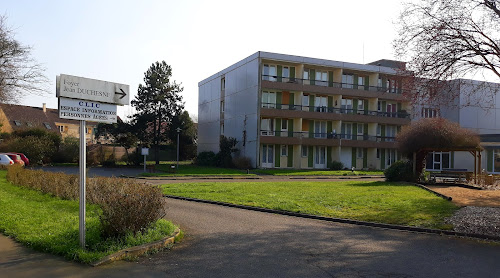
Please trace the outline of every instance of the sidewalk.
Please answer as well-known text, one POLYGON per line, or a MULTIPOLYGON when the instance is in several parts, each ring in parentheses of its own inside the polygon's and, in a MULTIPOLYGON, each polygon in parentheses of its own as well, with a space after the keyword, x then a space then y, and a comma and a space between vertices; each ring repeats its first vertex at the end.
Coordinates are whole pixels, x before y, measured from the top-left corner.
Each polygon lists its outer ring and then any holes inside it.
POLYGON ((18 277, 111 277, 164 277, 165 273, 151 270, 150 268, 131 262, 120 261, 112 264, 99 267, 93 267, 73 262, 67 261, 63 258, 40 252, 34 251, 21 245, 10 238, 0 234, 0 277, 7 277, 11 278, 18 277))

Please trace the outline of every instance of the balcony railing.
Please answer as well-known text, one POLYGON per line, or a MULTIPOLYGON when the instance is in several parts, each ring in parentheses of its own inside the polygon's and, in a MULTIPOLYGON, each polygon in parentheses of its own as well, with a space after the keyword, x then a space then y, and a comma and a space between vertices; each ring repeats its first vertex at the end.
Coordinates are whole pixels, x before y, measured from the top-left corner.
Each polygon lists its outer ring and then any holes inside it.
POLYGON ((400 94, 404 91, 400 88, 391 88, 376 86, 364 85, 360 85, 351 83, 333 82, 334 81, 316 80, 304 79, 298 78, 282 77, 270 75, 262 75, 262 80, 284 83, 289 83, 305 85, 314 85, 318 86, 338 88, 355 89, 368 91, 400 94))
POLYGON ((304 131, 298 132, 286 131, 281 131, 261 130, 260 132, 261 136, 291 137, 296 138, 304 138, 325 139, 359 140, 377 142, 395 142, 395 137, 386 136, 382 136, 351 134, 341 134, 321 132, 322 133, 304 131))
POLYGON ((365 115, 382 117, 405 118, 410 118, 410 114, 404 111, 398 112, 388 112, 361 110, 355 110, 351 108, 337 108, 322 106, 314 106, 294 105, 286 104, 266 103, 262 103, 262 108, 278 109, 285 110, 307 111, 314 112, 330 113, 343 114, 350 114, 365 115))

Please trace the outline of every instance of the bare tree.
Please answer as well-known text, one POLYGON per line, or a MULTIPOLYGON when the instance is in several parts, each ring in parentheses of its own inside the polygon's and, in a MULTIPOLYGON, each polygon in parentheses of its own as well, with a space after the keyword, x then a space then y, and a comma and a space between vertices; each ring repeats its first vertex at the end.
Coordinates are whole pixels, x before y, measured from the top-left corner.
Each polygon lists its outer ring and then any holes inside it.
POLYGON ((6 20, 6 16, 0 16, 0 102, 13 102, 19 99, 22 94, 27 93, 42 94, 46 92, 46 86, 48 80, 44 73, 45 71, 44 67, 37 63, 31 56, 31 47, 23 45, 16 40, 12 29, 7 26, 6 20))
MULTIPOLYGON (((408 61, 407 68, 413 78, 409 78, 411 87, 418 93, 411 97, 417 99, 433 99, 440 98, 444 102, 457 97, 448 95, 458 85, 447 81, 460 78, 482 75, 484 80, 492 76, 500 78, 500 9, 500 1, 496 0, 419 0, 406 3, 397 23, 398 37, 393 42, 396 56, 402 60, 408 61)), ((487 91, 494 93, 499 89, 495 86, 491 87, 491 83, 476 84, 476 89, 469 93, 483 92, 487 91)))

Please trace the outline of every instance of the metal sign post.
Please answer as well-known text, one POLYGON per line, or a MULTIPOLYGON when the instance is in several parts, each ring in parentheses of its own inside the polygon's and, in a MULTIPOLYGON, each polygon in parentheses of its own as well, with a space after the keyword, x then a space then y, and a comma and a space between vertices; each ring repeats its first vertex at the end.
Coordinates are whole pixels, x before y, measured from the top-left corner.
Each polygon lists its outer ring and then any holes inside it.
POLYGON ((60 76, 56 76, 56 95, 59 99, 59 117, 63 119, 71 119, 80 121, 80 130, 79 179, 79 230, 80 248, 85 249, 85 241, 86 229, 85 225, 86 197, 86 120, 105 123, 117 123, 117 110, 116 105, 128 105, 129 101, 129 85, 122 84, 61 74, 60 76))
POLYGON ((86 135, 85 137, 86 131, 86 125, 85 120, 80 120, 80 143, 79 166, 80 183, 79 198, 79 231, 80 247, 84 249, 85 247, 85 233, 86 229, 85 225, 86 205, 86 170, 86 135))
POLYGON ((149 148, 142 148, 141 151, 141 153, 144 157, 144 172, 146 172, 146 158, 149 154, 149 148))

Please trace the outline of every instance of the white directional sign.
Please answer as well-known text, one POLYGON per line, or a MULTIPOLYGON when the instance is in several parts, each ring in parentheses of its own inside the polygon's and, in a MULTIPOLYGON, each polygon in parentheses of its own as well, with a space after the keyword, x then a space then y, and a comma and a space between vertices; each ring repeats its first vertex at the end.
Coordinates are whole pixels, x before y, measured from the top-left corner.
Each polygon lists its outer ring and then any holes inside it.
POLYGON ((114 104, 123 105, 129 105, 129 85, 122 84, 74 76, 62 74, 57 77, 56 93, 57 97, 64 97, 76 99, 81 99, 114 104))
POLYGON ((71 99, 67 98, 59 97, 59 118, 69 119, 91 121, 95 122, 112 123, 117 123, 117 106, 113 104, 103 103, 86 100, 71 99))

